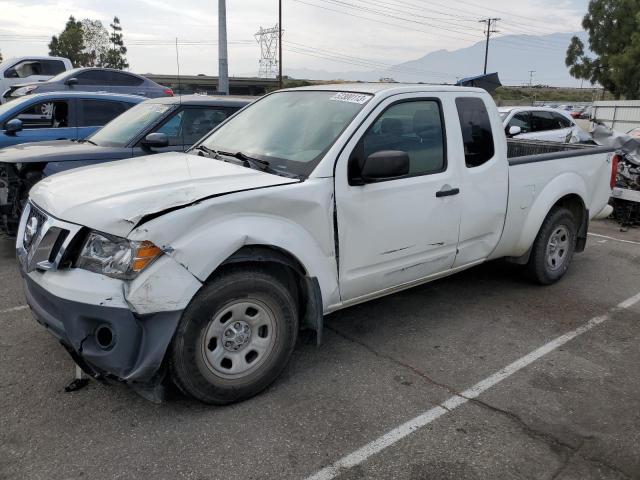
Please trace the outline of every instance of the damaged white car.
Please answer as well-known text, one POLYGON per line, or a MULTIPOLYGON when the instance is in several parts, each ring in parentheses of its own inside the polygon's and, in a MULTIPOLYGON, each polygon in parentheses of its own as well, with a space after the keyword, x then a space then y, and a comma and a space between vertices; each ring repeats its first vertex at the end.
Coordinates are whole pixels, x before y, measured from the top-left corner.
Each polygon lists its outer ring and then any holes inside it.
MULTIPOLYGON (((356 84, 284 90, 263 97, 222 124, 187 153, 169 153, 92 166, 52 176, 34 186, 21 221, 16 245, 28 301, 37 319, 57 336, 78 364, 93 377, 119 380, 154 398, 169 378, 184 392, 206 403, 223 404, 248 398, 272 383, 286 366, 301 328, 315 330, 320 341, 324 314, 458 272, 491 259, 507 257, 525 266, 531 277, 543 285, 555 282, 566 273, 574 253, 585 247, 588 222, 606 206, 611 190, 612 149, 564 145, 546 153, 509 158, 503 125, 492 98, 483 90, 445 87, 356 84)), ((519 142, 519 147, 535 151, 536 143, 519 142)))

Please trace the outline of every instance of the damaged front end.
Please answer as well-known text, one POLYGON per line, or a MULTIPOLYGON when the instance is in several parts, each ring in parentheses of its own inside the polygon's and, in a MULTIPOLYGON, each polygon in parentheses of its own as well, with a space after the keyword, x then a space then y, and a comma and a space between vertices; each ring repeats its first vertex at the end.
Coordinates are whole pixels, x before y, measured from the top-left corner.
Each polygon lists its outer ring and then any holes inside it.
POLYGON ((38 169, 30 169, 24 172, 19 170, 19 164, 5 163, 0 163, 0 232, 4 235, 12 238, 16 236, 21 214, 28 199, 30 188, 42 178, 42 172, 38 169))
POLYGON ((620 224, 623 229, 640 226, 640 140, 625 134, 618 133, 601 124, 596 124, 592 132, 594 140, 601 145, 613 147, 618 149, 616 154, 617 162, 617 170, 616 177, 612 179, 612 193, 609 204, 613 207, 612 217, 620 224))

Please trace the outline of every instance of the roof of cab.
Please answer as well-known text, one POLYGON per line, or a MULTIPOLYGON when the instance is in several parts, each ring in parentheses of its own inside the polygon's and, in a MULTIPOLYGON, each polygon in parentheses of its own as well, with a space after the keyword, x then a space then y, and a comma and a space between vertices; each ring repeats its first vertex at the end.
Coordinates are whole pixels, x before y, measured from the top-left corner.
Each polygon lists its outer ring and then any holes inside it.
POLYGON ((359 93, 375 95, 380 94, 390 94, 420 92, 465 92, 488 93, 484 90, 479 88, 452 86, 452 85, 405 84, 401 83, 341 83, 337 84, 317 85, 296 88, 287 90, 298 90, 303 91, 307 90, 318 91, 338 91, 359 93))
POLYGON ((181 95, 183 96, 163 97, 155 98, 147 100, 147 103, 173 105, 180 104, 184 105, 207 106, 232 107, 242 107, 254 101, 257 97, 224 96, 190 95, 181 95))

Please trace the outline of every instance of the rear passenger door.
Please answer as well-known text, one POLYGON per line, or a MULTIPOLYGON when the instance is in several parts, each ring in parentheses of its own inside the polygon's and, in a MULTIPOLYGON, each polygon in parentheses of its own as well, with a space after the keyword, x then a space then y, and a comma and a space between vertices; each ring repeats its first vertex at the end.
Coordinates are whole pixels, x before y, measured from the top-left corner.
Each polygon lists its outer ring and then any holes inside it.
POLYGON ((461 217, 458 250, 454 267, 459 267, 481 261, 487 258, 497 245, 501 237, 506 215, 508 192, 508 166, 506 158, 506 144, 503 140, 494 142, 494 131, 497 138, 502 138, 502 124, 493 106, 489 107, 488 100, 474 96, 460 96, 455 99, 459 128, 456 133, 457 141, 453 143, 452 154, 464 166, 460 173, 460 187, 463 206, 461 217))
POLYGON ((108 123, 133 105, 122 102, 105 100, 89 99, 77 99, 78 109, 78 138, 84 138, 108 123))
POLYGON ((445 124, 443 106, 439 99, 426 97, 417 99, 412 95, 397 95, 378 106, 343 149, 336 168, 335 184, 339 247, 339 268, 341 297, 344 302, 409 284, 449 270, 455 262, 461 206, 457 188, 459 180, 457 166, 449 157, 447 147, 448 128, 445 124), (362 163, 371 154, 386 150, 404 151, 411 157, 409 175, 372 183, 364 183, 359 176, 362 163))

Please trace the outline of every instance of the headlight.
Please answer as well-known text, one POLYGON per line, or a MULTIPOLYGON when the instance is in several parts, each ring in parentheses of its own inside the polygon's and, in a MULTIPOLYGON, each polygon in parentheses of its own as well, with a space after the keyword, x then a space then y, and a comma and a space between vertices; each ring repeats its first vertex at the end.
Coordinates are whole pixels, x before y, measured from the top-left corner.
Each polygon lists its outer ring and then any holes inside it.
POLYGON ((16 89, 13 93, 12 91, 11 95, 12 97, 23 96, 29 94, 38 88, 37 86, 33 85, 31 86, 27 86, 16 89))
POLYGON ((77 267, 115 278, 124 279, 132 279, 162 254, 162 250, 149 241, 133 241, 97 232, 91 232, 86 240, 76 264, 77 267))

